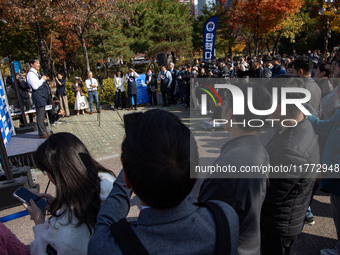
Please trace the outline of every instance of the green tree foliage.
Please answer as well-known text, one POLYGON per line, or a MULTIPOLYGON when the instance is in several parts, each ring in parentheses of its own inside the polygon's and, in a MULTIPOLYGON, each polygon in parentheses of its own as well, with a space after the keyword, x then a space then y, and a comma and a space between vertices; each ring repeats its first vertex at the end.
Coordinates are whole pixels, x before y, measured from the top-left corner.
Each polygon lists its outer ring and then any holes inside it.
POLYGON ((132 25, 125 25, 124 30, 127 36, 134 39, 130 46, 133 51, 137 53, 146 53, 146 57, 155 57, 160 52, 165 52, 167 53, 174 52, 180 55, 184 54, 192 50, 192 18, 189 13, 189 5, 180 4, 177 0, 145 0, 136 5, 134 18, 132 16, 132 25))

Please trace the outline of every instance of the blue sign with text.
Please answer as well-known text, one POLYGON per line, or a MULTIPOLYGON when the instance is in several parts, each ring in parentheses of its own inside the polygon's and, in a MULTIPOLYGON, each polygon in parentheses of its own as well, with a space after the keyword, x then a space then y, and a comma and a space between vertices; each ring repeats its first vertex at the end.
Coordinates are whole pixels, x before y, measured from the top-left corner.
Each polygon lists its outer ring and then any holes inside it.
POLYGON ((203 39, 203 57, 204 61, 208 60, 209 59, 213 60, 214 58, 214 50, 216 33, 218 17, 217 15, 208 19, 206 23, 205 23, 203 39))
MULTIPOLYGON (((149 99, 147 91, 147 84, 145 84, 145 81, 146 75, 144 74, 140 75, 139 76, 136 80, 137 90, 137 104, 149 103, 149 99)), ((132 96, 132 102, 134 105, 134 100, 132 96)))

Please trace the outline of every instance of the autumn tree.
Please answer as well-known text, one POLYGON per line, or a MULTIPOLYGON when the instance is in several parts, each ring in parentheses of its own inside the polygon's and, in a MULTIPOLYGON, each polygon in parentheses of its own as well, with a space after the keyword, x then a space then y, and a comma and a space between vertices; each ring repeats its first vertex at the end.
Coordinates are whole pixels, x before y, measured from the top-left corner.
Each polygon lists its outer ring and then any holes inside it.
POLYGON ((85 39, 88 32, 93 29, 98 30, 100 24, 95 21, 99 19, 112 18, 119 17, 128 20, 129 16, 127 12, 128 8, 124 8, 136 1, 132 0, 118 0, 114 1, 108 0, 95 0, 91 1, 75 0, 59 0, 55 18, 59 23, 62 26, 70 32, 77 36, 82 47, 85 61, 86 71, 89 72, 90 68, 87 46, 85 39))
POLYGON ((250 0, 234 0, 231 8, 232 22, 236 25, 242 25, 242 27, 249 30, 252 35, 255 49, 255 54, 258 55, 258 43, 262 38, 263 36, 267 34, 271 31, 280 29, 282 26, 282 22, 291 14, 297 13, 302 5, 304 0, 296 0, 274 1, 250 0))
POLYGON ((268 52, 272 52, 272 54, 278 54, 278 49, 280 40, 283 38, 288 39, 291 44, 294 44, 302 31, 304 30, 304 25, 310 22, 309 18, 302 15, 294 14, 287 16, 283 22, 281 28, 270 32, 264 36, 262 40, 266 46, 268 51, 268 52), (270 46, 272 46, 272 49, 270 49, 270 46))
POLYGON ((36 37, 38 44, 39 53, 41 61, 41 66, 44 72, 47 74, 49 70, 48 65, 48 59, 47 52, 44 39, 44 30, 43 32, 44 25, 49 24, 45 27, 53 28, 53 24, 51 21, 52 12, 53 13, 50 0, 45 1, 39 0, 26 1, 18 0, 0 0, 0 19, 6 21, 8 32, 11 32, 13 29, 18 28, 20 32, 22 27, 32 27, 33 23, 35 26, 35 31, 36 37))

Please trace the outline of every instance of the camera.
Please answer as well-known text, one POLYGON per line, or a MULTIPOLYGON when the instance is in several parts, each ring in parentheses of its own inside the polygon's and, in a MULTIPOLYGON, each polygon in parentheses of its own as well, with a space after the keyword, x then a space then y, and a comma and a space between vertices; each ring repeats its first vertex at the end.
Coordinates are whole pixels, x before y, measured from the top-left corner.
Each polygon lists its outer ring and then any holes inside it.
POLYGON ((80 79, 80 77, 75 77, 75 79, 80 79))
POLYGON ((98 80, 101 85, 103 82, 103 77, 101 75, 97 75, 98 80))

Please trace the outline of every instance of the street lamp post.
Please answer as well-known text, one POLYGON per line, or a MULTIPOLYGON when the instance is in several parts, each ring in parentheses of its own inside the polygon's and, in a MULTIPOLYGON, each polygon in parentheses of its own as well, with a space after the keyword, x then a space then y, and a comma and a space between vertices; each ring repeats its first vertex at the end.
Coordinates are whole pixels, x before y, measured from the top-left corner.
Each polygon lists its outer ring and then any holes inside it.
MULTIPOLYGON (((335 1, 333 0, 323 0, 323 4, 321 8, 319 10, 319 15, 324 16, 326 11, 332 11, 336 12, 337 10, 335 6, 335 1), (325 3, 327 7, 327 8, 324 7, 325 3)), ((331 33, 329 16, 327 14, 326 28, 325 45, 324 50, 325 54, 328 50, 328 41, 330 37, 331 39, 331 33)))

